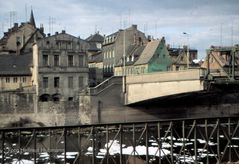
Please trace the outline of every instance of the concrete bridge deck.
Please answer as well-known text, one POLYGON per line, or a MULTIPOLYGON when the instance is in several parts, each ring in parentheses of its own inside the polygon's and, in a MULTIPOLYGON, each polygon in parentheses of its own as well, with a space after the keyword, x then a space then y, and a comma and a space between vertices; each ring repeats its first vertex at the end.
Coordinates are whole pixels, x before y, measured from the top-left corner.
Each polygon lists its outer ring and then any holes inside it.
POLYGON ((186 93, 202 91, 204 90, 204 82, 203 78, 205 74, 203 70, 201 69, 193 69, 189 70, 180 71, 164 72, 159 72, 155 73, 138 75, 128 76, 126 78, 126 88, 125 101, 125 105, 127 105, 143 101, 161 97, 186 93))

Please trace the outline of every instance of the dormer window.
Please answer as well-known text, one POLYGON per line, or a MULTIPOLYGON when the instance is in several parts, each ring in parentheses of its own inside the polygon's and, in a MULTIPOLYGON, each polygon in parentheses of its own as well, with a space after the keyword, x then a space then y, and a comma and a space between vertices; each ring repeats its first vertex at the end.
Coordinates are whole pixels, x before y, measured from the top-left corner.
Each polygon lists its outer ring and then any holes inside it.
POLYGON ((127 60, 128 63, 130 59, 128 55, 127 60))

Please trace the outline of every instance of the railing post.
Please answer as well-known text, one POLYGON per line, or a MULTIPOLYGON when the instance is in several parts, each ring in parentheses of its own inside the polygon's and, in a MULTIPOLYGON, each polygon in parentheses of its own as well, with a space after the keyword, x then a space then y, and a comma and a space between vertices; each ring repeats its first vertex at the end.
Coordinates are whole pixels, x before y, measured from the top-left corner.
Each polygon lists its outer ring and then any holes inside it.
POLYGON ((121 128, 123 128, 121 124, 120 127, 120 164, 123 164, 123 154, 122 149, 123 139, 123 135, 122 132, 123 134, 123 129, 121 128))
POLYGON ((19 154, 18 159, 20 162, 21 158, 21 151, 22 153, 21 146, 21 130, 18 130, 19 135, 18 136, 18 140, 19 150, 19 154))
POLYGON ((197 130, 196 126, 197 128, 196 121, 195 119, 194 121, 194 126, 195 124, 194 129, 194 148, 195 162, 197 164, 198 163, 197 158, 197 130))
POLYGON ((92 130, 92 147, 93 151, 92 158, 92 164, 95 164, 95 128, 93 125, 92 130))
POLYGON ((231 136, 232 138, 231 133, 231 120, 232 119, 228 118, 228 136, 230 141, 229 144, 229 160, 231 163, 231 138, 232 140, 231 136))
POLYGON ((149 162, 149 150, 148 139, 149 141, 148 137, 149 139, 148 132, 148 125, 146 122, 145 127, 146 128, 145 135, 146 149, 146 164, 150 163, 149 162))
POLYGON ((34 129, 33 132, 33 140, 34 144, 33 142, 34 146, 33 144, 34 148, 34 163, 36 164, 36 158, 37 148, 36 143, 37 145, 36 140, 36 129, 34 129))
POLYGON ((0 163, 4 164, 5 154, 4 143, 5 145, 5 133, 6 132, 2 131, 2 162, 0 163))
POLYGON ((67 131, 65 127, 64 130, 64 163, 66 164, 67 163, 66 161, 67 157, 66 159, 67 147, 67 142, 66 144, 67 140, 67 131))
POLYGON ((217 153, 218 159, 217 163, 220 164, 221 164, 221 160, 220 147, 220 121, 221 120, 217 119, 218 123, 217 132, 217 153))
POLYGON ((170 122, 171 126, 170 132, 171 140, 171 144, 170 142, 171 146, 170 152, 171 156, 171 163, 173 164, 174 163, 173 158, 173 122, 172 121, 170 122))
MULTIPOLYGON (((107 124, 106 127, 106 163, 109 164, 109 128, 107 124)), ((113 140, 113 142, 114 142, 114 141, 113 140)))
POLYGON ((157 123, 158 139, 158 144, 159 158, 159 164, 161 164, 161 139, 160 126, 160 122, 157 123))
POLYGON ((185 162, 185 121, 182 121, 182 130, 183 144, 183 158, 184 162, 183 163, 185 164, 186 160, 185 162))

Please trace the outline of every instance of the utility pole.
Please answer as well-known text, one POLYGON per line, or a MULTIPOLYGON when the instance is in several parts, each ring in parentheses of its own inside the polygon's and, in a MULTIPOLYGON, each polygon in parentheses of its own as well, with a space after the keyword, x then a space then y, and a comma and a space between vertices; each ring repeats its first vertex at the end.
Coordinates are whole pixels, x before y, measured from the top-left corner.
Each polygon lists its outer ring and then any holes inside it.
POLYGON ((125 36, 126 38, 125 33, 126 29, 124 29, 123 34, 123 93, 126 93, 126 67, 125 69, 126 65, 126 62, 125 64, 126 61, 125 62, 126 53, 126 47, 125 43, 126 45, 125 36))
POLYGON ((184 36, 185 34, 187 38, 187 51, 186 55, 187 59, 186 58, 187 62, 187 69, 189 69, 189 60, 190 56, 189 51, 189 37, 188 39, 189 35, 189 34, 185 32, 183 32, 184 36))

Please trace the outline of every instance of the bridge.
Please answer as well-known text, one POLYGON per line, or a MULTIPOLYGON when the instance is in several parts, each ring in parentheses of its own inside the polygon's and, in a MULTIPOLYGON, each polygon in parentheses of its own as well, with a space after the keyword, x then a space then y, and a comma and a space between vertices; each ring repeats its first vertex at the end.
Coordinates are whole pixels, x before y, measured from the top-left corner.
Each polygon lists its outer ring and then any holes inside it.
POLYGON ((190 70, 176 71, 161 72, 146 74, 138 75, 126 76, 125 97, 125 105, 129 105, 135 103, 161 97, 169 96, 186 93, 197 92, 202 91, 205 89, 204 84, 205 70, 201 69, 188 69, 190 70))

